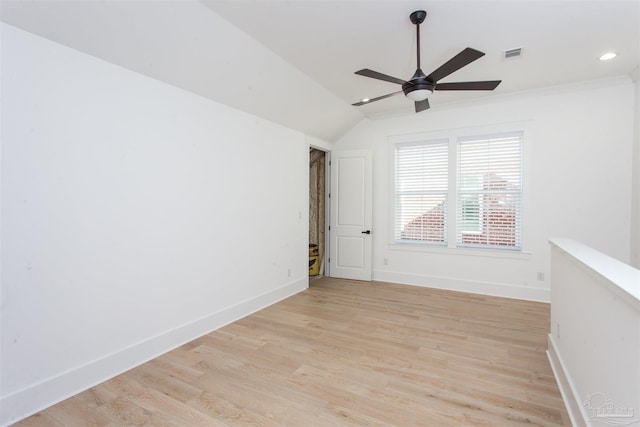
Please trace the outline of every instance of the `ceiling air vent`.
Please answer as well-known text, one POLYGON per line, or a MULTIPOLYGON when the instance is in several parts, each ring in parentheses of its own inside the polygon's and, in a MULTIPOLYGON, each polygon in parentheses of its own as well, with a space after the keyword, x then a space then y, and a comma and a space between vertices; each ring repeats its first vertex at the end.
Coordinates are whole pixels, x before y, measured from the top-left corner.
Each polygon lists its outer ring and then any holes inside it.
POLYGON ((505 50, 503 53, 503 59, 507 60, 512 59, 520 58, 521 57, 523 52, 523 47, 518 47, 520 48, 516 48, 505 50))

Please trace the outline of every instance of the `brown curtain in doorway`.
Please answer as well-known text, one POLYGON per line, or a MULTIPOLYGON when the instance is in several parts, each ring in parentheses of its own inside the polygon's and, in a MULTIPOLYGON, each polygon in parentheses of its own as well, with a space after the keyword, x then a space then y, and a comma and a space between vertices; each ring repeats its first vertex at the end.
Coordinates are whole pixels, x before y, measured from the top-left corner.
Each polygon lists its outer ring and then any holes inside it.
POLYGON ((325 152, 311 148, 310 153, 309 208, 309 243, 318 245, 319 256, 318 261, 320 264, 320 274, 323 274, 323 266, 325 235, 325 152))

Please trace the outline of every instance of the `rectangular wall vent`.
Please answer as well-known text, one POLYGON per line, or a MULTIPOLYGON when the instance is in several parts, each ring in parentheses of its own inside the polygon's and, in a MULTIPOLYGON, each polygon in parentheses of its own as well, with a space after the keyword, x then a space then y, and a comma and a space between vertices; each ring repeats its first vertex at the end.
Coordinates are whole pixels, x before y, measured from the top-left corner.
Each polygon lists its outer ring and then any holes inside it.
POLYGON ((518 47, 518 48, 509 49, 504 51, 503 54, 503 58, 506 59, 513 59, 521 57, 523 52, 523 48, 522 47, 518 47))

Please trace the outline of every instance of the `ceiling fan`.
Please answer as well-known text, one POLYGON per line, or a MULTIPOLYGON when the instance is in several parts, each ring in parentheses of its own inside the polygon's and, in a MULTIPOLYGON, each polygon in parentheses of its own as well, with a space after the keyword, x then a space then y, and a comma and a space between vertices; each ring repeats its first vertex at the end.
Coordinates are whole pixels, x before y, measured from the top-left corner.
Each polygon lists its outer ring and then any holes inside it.
POLYGON ((463 50, 430 74, 426 76, 420 67, 420 25, 427 16, 426 11, 418 10, 410 14, 410 21, 416 25, 417 45, 417 68, 414 74, 409 80, 405 80, 386 75, 369 69, 363 69, 355 72, 355 74, 402 85, 402 90, 374 98, 362 100, 351 105, 360 106, 404 93, 406 97, 415 102, 415 109, 416 113, 420 112, 429 108, 428 96, 432 94, 434 90, 442 91, 465 90, 493 90, 500 84, 501 80, 442 83, 438 81, 476 60, 486 54, 468 47, 463 50))

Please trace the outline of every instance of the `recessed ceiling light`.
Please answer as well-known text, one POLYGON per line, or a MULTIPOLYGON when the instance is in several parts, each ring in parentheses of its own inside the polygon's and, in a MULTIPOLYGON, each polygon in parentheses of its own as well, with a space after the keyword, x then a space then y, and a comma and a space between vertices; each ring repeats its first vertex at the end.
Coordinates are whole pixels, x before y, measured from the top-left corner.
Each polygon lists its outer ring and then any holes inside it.
POLYGON ((616 57, 617 56, 616 53, 612 52, 608 52, 602 55, 601 55, 599 59, 602 61, 605 61, 610 60, 616 57))

